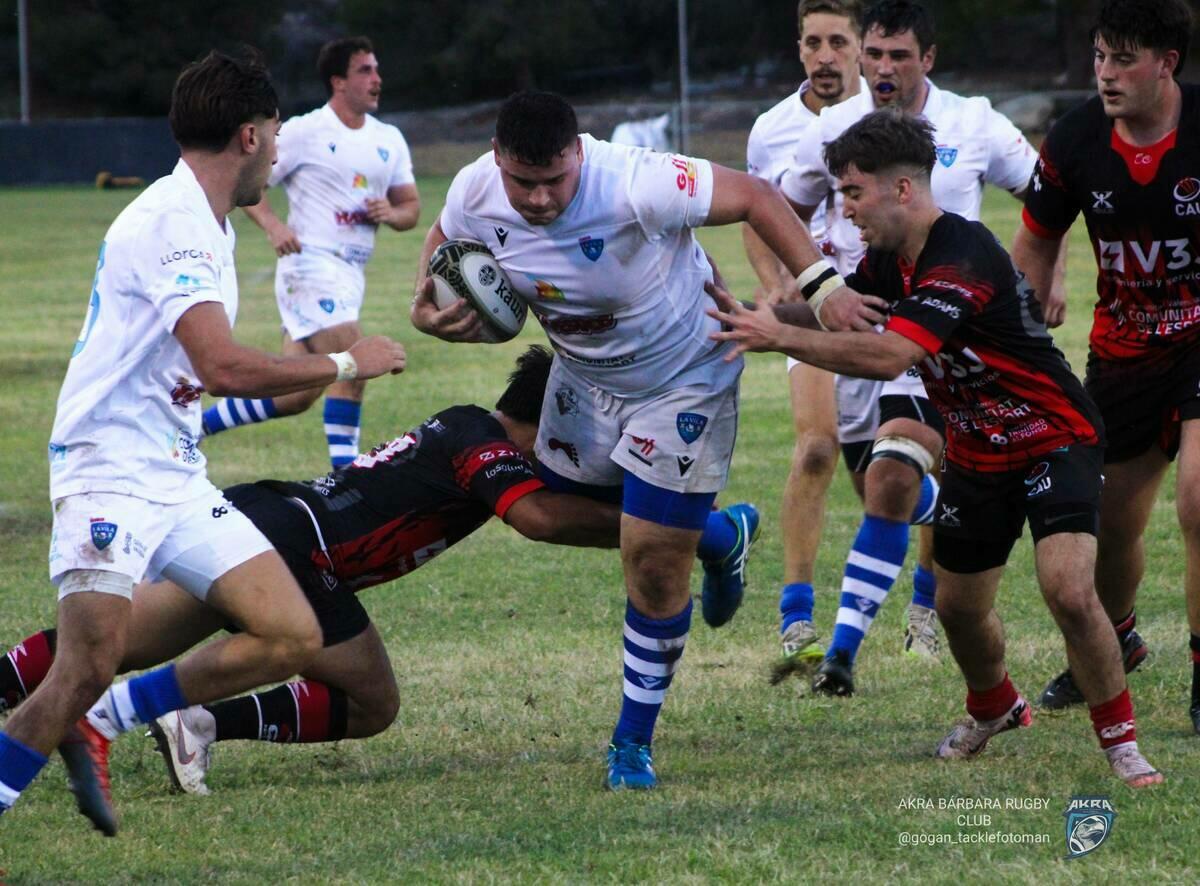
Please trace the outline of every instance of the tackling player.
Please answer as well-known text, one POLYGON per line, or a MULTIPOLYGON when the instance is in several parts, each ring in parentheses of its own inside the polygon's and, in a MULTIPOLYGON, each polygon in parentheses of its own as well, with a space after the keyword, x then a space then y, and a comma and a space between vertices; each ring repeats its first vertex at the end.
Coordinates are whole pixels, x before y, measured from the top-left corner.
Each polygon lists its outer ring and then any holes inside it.
MULTIPOLYGON (((788 359, 787 369, 796 439, 790 470, 785 483, 780 518, 784 574, 783 601, 806 600, 807 607, 784 603, 781 629, 787 659, 816 666, 823 657, 812 622, 812 580, 824 516, 825 498, 838 461, 837 410, 832 373, 788 359)), ((814 123, 822 110, 867 90, 866 82, 859 73, 862 11, 858 0, 801 0, 799 7, 799 56, 807 77, 796 92, 756 119, 747 144, 747 171, 778 186, 791 161, 799 133, 814 123)), ((777 303, 794 287, 794 280, 748 225, 742 228, 747 255, 770 302, 777 303)), ((826 234, 826 211, 835 219, 840 212, 840 199, 831 191, 832 200, 816 206, 809 226, 824 255, 837 255, 837 246, 826 234)), ((850 247, 857 250, 857 236, 850 247)))
MULTIPOLYGON (((351 465, 309 482, 263 481, 225 489, 225 496, 269 538, 314 608, 325 645, 300 672, 304 679, 253 695, 166 714, 152 725, 175 785, 190 793, 208 794, 204 780, 211 742, 238 739, 278 742, 316 742, 365 737, 381 732, 394 721, 401 699, 387 651, 356 593, 412 572, 476 530, 494 514, 529 539, 578 546, 617 547, 619 507, 546 490, 530 462, 552 355, 536 345, 519 357, 506 390, 491 412, 476 406, 458 406, 438 412, 416 428, 358 457, 351 465)), ((227 620, 171 583, 139 586, 134 593, 131 636, 121 670, 143 668, 174 657, 227 625, 227 620)), ((0 657, 0 696, 15 705, 41 682, 54 654, 55 632, 43 630, 18 644, 19 654, 0 657)))
POLYGON ((104 693, 111 723, 144 724, 167 711, 232 694, 297 672, 320 648, 320 628, 296 583, 265 537, 207 480, 204 456, 198 449, 201 391, 252 396, 283 394, 342 379, 399 372, 405 363, 401 346, 381 336, 361 341, 346 353, 282 357, 240 346, 230 336, 238 302, 231 210, 258 200, 275 157, 278 100, 264 64, 213 53, 183 69, 173 89, 169 123, 182 155, 173 172, 154 183, 120 213, 102 242, 87 315, 63 382, 48 451, 54 517, 49 556, 50 579, 58 588, 58 656, 37 696, 13 714, 0 738, 0 813, 9 808, 42 767, 54 746, 60 746, 81 811, 108 836, 117 830, 101 759, 114 732, 79 718, 104 693), (241 634, 205 646, 179 661, 105 691, 123 657, 130 625, 132 589, 145 575, 168 578, 243 629, 241 634))
MULTIPOLYGON (((337 39, 321 47, 317 68, 330 97, 326 106, 287 121, 279 131, 279 159, 268 182, 285 188, 289 209, 287 225, 275 215, 267 199, 243 209, 266 233, 278 257, 274 289, 283 326, 283 354, 325 354, 344 350, 364 336, 358 320, 365 290, 364 270, 374 250, 376 230, 381 224, 401 232, 415 227, 421 210, 409 149, 401 131, 370 116, 378 110, 381 78, 371 42, 365 36, 337 39)), ((333 468, 346 464, 357 456, 365 382, 360 379, 336 382, 329 387, 324 406, 324 427, 333 468)), ((203 412, 205 434, 211 435, 236 426, 302 413, 321 397, 321 386, 279 397, 263 399, 224 399, 203 412)))
MULTIPOLYGON (((965 98, 938 88, 927 77, 936 57, 934 20, 927 8, 907 0, 884 0, 868 8, 863 19, 863 66, 869 89, 823 112, 817 121, 799 134, 791 164, 780 185, 803 219, 808 218, 837 191, 835 178, 825 164, 822 149, 858 120, 877 108, 893 107, 928 120, 936 132, 937 162, 932 175, 933 196, 940 208, 977 220, 985 181, 1019 194, 1027 183, 1036 156, 1020 132, 983 97, 965 98)), ((848 695, 854 692, 852 669, 859 646, 901 569, 907 552, 910 524, 931 521, 937 486, 931 471, 943 447, 943 426, 915 373, 907 372, 885 382, 843 378, 838 381, 839 435, 848 467, 860 474, 865 514, 847 559, 832 642, 813 680, 813 690, 833 695, 848 695)), ((937 655, 934 601, 936 589, 928 533, 923 533, 919 562, 915 569, 905 650, 929 656, 937 655)), ((780 676, 793 668, 804 671, 805 642, 814 643, 811 586, 786 590, 781 600, 785 658, 776 671, 780 676)), ((846 274, 856 266, 864 248, 851 224, 835 216, 827 219, 828 236, 835 242, 838 267, 846 274)))
POLYGON ((732 330, 714 333, 714 340, 737 342, 737 350, 778 350, 832 371, 884 380, 915 364, 947 428, 946 466, 934 526, 934 554, 939 583, 937 606, 952 651, 967 683, 967 720, 954 727, 937 748, 939 758, 974 758, 998 732, 1032 724, 1029 707, 1010 681, 1004 665, 1005 636, 993 604, 1005 563, 1027 520, 1034 540, 1037 575, 1043 596, 1064 637, 1070 661, 1089 665, 1078 673, 1096 734, 1115 774, 1133 788, 1163 781, 1138 750, 1134 716, 1116 641, 1092 585, 1104 430, 1095 408, 1047 332, 1037 300, 991 232, 982 225, 937 207, 929 175, 938 162, 932 124, 888 109, 866 116, 829 144, 823 153, 843 195, 845 216, 859 228, 869 248, 848 284, 892 302, 892 314, 883 332, 831 334, 782 324, 770 310, 750 310, 721 293, 726 313, 711 312, 732 330))
MULTIPOLYGON (((1102 6, 1093 34, 1098 95, 1057 121, 1046 138, 1013 251, 1035 288, 1047 278, 1055 250, 1078 214, 1082 211, 1098 265, 1097 290, 1085 385, 1102 413, 1108 432, 1096 576, 1097 590, 1120 640, 1127 672, 1133 670, 1148 654, 1135 628, 1134 599, 1145 568, 1142 537, 1170 461, 1178 455, 1176 505, 1188 562, 1185 582, 1193 675, 1190 713, 1194 729, 1200 734, 1200 420, 1200 150, 1200 87, 1175 79, 1186 57, 1193 16, 1184 0, 1113 0, 1102 6)), ((1059 708, 1082 701, 1073 666, 1050 682, 1039 700, 1044 707, 1059 708)))
MULTIPOLYGON (((579 133, 575 113, 561 97, 547 93, 519 93, 503 103, 492 150, 457 174, 444 209, 427 236, 420 266, 424 269, 434 248, 448 238, 470 238, 487 243, 515 289, 538 317, 557 351, 535 451, 549 486, 622 503, 621 549, 629 601, 625 617, 623 703, 609 751, 608 787, 650 788, 656 784, 650 749, 655 722, 683 651, 691 620, 690 569, 696 551, 705 563, 705 615, 711 622, 726 619, 740 598, 745 555, 757 530, 758 514, 747 505, 711 512, 717 491, 725 485, 736 432, 740 362, 726 363, 708 336, 717 326, 703 314, 712 268, 693 231, 696 227, 746 221, 795 276, 827 325, 864 328, 878 315, 862 297, 845 289, 839 275, 824 262, 806 230, 771 183, 697 159, 607 143, 579 133)), ((416 328, 453 342, 478 340, 480 321, 463 300, 439 312, 431 280, 422 273, 412 308, 416 328)))

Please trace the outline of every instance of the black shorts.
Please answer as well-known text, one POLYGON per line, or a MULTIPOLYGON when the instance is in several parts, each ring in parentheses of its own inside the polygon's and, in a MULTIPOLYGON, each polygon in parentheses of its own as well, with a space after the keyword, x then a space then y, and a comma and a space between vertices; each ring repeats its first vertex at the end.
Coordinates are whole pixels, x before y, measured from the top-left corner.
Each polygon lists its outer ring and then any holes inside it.
POLYGON ((322 629, 325 648, 355 638, 370 626, 369 615, 354 593, 341 589, 331 570, 323 570, 313 561, 312 552, 321 550, 313 524, 306 511, 283 495, 259 484, 241 484, 223 490, 225 497, 247 516, 268 539, 279 553, 311 605, 322 629))
POLYGON ((943 472, 934 525, 934 559, 943 569, 958 573, 974 573, 1004 565, 1016 540, 1020 537, 1027 519, 1035 543, 1050 535, 1065 532, 1097 534, 1099 502, 1102 485, 1102 448, 1095 446, 1074 445, 1045 454, 1025 470, 995 473, 970 471, 947 461, 943 472))
MULTIPOLYGON (((896 418, 907 418, 926 425, 937 431, 944 439, 945 433, 944 422, 941 415, 928 399, 924 397, 897 395, 886 395, 879 398, 879 427, 896 418)), ((841 447, 844 461, 849 471, 857 473, 865 472, 870 464, 874 440, 867 440, 843 443, 841 447)))
POLYGON ((1155 352, 1152 359, 1134 363, 1107 361, 1089 354, 1084 388, 1098 406, 1104 423, 1107 437, 1106 463, 1119 463, 1136 457, 1156 446, 1172 460, 1178 451, 1181 421, 1200 418, 1200 340, 1155 352))

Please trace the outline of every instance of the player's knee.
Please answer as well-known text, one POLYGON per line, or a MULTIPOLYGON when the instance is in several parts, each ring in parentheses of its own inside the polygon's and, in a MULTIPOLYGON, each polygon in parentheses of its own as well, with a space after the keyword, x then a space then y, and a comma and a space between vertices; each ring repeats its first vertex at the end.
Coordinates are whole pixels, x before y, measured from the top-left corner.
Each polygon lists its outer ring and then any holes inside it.
POLYGON ((276 417, 287 417, 300 414, 311 408, 320 398, 323 392, 323 388, 317 387, 275 399, 276 417))
POLYGON ((838 461, 839 451, 836 439, 824 434, 808 431, 798 433, 793 453, 793 474, 798 477, 811 478, 832 478, 838 461))
POLYGON ((300 620, 275 633, 260 638, 262 649, 259 659, 264 669, 270 673, 273 679, 284 679, 300 671, 321 651, 323 643, 321 630, 314 617, 309 620, 300 620))
POLYGON ((400 708, 400 699, 398 690, 393 681, 389 686, 377 692, 363 705, 362 716, 362 727, 363 737, 377 734, 386 730, 397 718, 400 708))
POLYGON ((1181 530, 1186 541, 1193 545, 1200 544, 1200 490, 1195 490, 1190 487, 1180 490, 1176 502, 1177 515, 1181 530))
POLYGON ((1089 575, 1085 581, 1073 576, 1055 576, 1045 590, 1046 601, 1053 618, 1060 628, 1068 632, 1075 628, 1085 625, 1092 619, 1100 605, 1089 575))

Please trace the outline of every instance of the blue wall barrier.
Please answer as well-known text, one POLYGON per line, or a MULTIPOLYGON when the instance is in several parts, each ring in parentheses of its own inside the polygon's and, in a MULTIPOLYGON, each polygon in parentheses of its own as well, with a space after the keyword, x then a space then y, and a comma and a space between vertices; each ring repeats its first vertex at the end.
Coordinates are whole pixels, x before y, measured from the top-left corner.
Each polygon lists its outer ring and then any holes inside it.
POLYGON ((0 121, 0 185, 34 185, 94 182, 99 171, 107 171, 116 176, 139 176, 149 182, 171 171, 180 156, 165 118, 99 118, 79 120, 56 120, 23 125, 18 122, 0 121))

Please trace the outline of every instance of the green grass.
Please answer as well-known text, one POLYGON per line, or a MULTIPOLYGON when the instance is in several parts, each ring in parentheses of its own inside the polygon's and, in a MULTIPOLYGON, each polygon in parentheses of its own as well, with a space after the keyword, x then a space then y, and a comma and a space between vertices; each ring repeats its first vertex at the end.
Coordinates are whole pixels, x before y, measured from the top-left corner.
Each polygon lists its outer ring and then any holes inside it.
MULTIPOLYGON (((1139 603, 1140 628, 1156 654, 1133 679, 1142 746, 1169 777, 1164 787, 1136 794, 1113 782, 1083 711, 1036 717, 1034 729, 1003 736, 973 765, 939 764, 929 753, 962 709, 963 685, 952 662, 925 666, 900 658, 902 615, 911 581, 904 574, 859 657, 859 696, 849 701, 810 698, 795 684, 769 688, 765 674, 777 647, 777 591, 782 573, 777 508, 792 446, 782 356, 752 356, 743 380, 743 424, 726 501, 749 499, 761 505, 765 525, 745 606, 731 625, 714 633, 697 616, 687 653, 660 722, 656 753, 662 789, 649 795, 611 795, 601 790, 602 753, 619 705, 622 581, 615 554, 530 545, 495 520, 452 552, 400 581, 363 594, 392 656, 403 700, 397 724, 371 740, 294 748, 235 742, 217 747, 209 798, 172 796, 152 743, 131 734, 113 751, 114 793, 124 819, 121 836, 107 841, 87 829, 64 789, 64 770, 54 761, 0 824, 0 879, 6 882, 263 881, 807 882, 849 875, 868 881, 1100 882, 1119 878, 1195 883, 1197 738, 1189 734, 1182 553, 1168 485, 1147 534, 1149 570, 1139 603), (1062 812, 1072 794, 1109 794, 1118 813, 1113 837, 1089 858, 1066 862, 1062 812), (1047 798, 1044 811, 996 811, 988 828, 959 827, 954 812, 900 810, 905 797, 1047 798), (953 834, 961 831, 1048 834, 1049 843, 899 847, 900 833, 953 834)), ((0 329, 0 648, 54 621, 54 593, 44 576, 49 520, 45 455, 58 387, 84 313, 98 242, 130 193, 55 189, 0 191, 1 324, 0 329)), ((493 403, 513 355, 540 336, 534 323, 514 344, 456 347, 414 334, 406 315, 421 234, 383 232, 369 274, 365 327, 405 341, 411 367, 404 375, 370 384, 363 442, 391 437, 452 402, 493 403)), ((300 417, 223 435, 206 445, 212 479, 221 485, 265 477, 305 478, 325 472, 326 456, 319 409, 300 417)), ((1015 553, 998 603, 1008 628, 1010 673, 1031 694, 1063 665, 1062 645, 1036 589, 1027 537, 1015 553)), ((239 217, 242 302, 238 339, 273 350, 279 344, 266 238, 239 217)), ((818 623, 827 633, 834 617, 841 565, 861 510, 841 474, 832 489, 818 571, 818 623)), ((1069 324, 1056 335, 1077 369, 1082 366, 1094 265, 1081 231, 1074 232, 1069 324)), ((702 239, 740 295, 753 288, 736 229, 704 231, 702 239)), ((1018 206, 1005 195, 991 193, 986 216, 1005 243, 1011 241, 1018 206)), ((440 205, 448 179, 422 180, 427 224, 440 205)))

